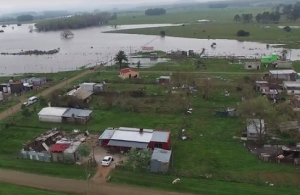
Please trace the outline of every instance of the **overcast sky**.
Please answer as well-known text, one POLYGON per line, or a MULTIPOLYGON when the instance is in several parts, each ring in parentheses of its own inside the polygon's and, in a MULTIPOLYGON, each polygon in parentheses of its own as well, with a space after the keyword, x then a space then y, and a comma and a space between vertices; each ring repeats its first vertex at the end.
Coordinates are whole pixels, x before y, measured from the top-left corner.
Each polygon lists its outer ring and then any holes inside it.
MULTIPOLYGON (((157 3, 155 2, 163 3, 167 3, 174 2, 177 0, 0 0, 1 5, 0 6, 0 15, 5 12, 5 13, 24 10, 25 11, 31 10, 32 11, 50 10, 57 9, 55 10, 60 10, 64 9, 65 10, 69 8, 72 9, 79 7, 77 8, 93 8, 98 9, 102 7, 107 7, 111 5, 122 4, 134 5, 136 4, 140 5, 144 3, 157 3)), ((215 1, 213 0, 196 0, 199 1, 215 1)))

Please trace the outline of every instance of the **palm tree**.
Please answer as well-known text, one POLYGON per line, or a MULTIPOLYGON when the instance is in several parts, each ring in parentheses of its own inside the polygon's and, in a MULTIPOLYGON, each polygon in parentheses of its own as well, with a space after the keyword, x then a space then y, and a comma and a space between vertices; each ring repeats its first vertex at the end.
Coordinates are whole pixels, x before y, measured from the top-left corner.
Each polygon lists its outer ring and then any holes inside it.
POLYGON ((120 67, 121 70, 122 66, 123 61, 129 62, 128 61, 128 60, 127 56, 124 51, 120 50, 122 51, 120 51, 116 54, 114 59, 115 61, 115 62, 119 63, 120 67))

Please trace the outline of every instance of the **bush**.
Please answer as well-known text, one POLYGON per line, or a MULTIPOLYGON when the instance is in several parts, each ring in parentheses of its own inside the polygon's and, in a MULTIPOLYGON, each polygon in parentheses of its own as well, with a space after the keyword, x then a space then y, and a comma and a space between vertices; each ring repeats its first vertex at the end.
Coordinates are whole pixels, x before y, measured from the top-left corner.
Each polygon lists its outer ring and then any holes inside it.
POLYGON ((237 36, 248 36, 251 34, 249 32, 242 30, 240 30, 237 32, 237 36))
POLYGON ((291 27, 287 26, 286 25, 283 29, 287 32, 290 32, 291 31, 291 27))
POLYGON ((160 31, 160 33, 161 37, 165 37, 166 34, 165 31, 160 31))

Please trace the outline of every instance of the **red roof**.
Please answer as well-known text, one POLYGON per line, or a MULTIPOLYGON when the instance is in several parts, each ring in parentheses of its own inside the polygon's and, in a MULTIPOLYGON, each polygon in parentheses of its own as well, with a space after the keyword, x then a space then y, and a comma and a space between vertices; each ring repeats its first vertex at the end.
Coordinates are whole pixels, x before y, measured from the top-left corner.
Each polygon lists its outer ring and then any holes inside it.
POLYGON ((51 148, 51 152, 63 152, 68 148, 69 148, 71 144, 69 143, 58 143, 54 144, 51 148))
POLYGON ((138 72, 134 69, 130 68, 125 68, 120 71, 123 75, 124 74, 131 72, 138 72))

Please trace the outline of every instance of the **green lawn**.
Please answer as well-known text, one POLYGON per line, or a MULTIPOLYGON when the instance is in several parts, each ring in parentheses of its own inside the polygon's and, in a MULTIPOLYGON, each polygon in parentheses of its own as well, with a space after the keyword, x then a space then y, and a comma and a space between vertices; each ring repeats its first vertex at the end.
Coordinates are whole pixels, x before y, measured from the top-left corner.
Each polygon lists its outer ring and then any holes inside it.
POLYGON ((37 189, 24 187, 14 185, 5 183, 0 183, 0 194, 3 195, 73 195, 75 194, 68 193, 56 192, 44 190, 37 189))

